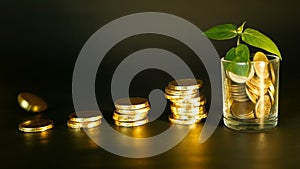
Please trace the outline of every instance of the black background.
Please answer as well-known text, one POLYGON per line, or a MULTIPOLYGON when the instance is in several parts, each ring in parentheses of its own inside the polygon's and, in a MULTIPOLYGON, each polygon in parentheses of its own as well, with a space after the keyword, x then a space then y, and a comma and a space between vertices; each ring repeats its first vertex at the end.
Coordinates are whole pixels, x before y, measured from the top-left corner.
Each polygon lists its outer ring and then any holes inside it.
MULTIPOLYGON (((1 1, 0 10, 0 54, 1 58, 0 65, 1 90, 0 103, 0 128, 1 134, 0 147, 0 162, 2 167, 19 168, 70 168, 163 168, 167 167, 182 168, 297 168, 300 157, 300 141, 299 130, 300 118, 298 104, 298 94, 299 78, 298 65, 299 61, 298 44, 300 23, 299 2, 295 0, 276 1, 268 0, 237 1, 233 0, 221 1, 212 0, 208 1, 163 1, 153 0, 117 1, 113 0, 91 1, 84 0, 52 1, 12 1, 1 1), (243 21, 247 21, 246 26, 258 29, 272 38, 279 47, 283 58, 281 63, 280 82, 280 111, 279 126, 269 132, 251 134, 232 131, 220 125, 212 137, 205 144, 198 144, 197 139, 203 123, 196 127, 183 142, 164 154, 150 158, 140 159, 130 159, 117 156, 103 150, 90 140, 83 132, 70 130, 66 126, 67 115, 74 111, 72 100, 72 74, 76 59, 83 45, 92 34, 104 25, 117 18, 137 12, 160 12, 169 13, 184 18, 203 30, 218 24, 229 23, 240 25, 243 21), (49 110, 43 114, 49 117, 55 121, 56 127, 45 134, 25 134, 17 131, 17 124, 33 116, 19 108, 16 101, 16 96, 23 91, 34 92, 44 98, 49 105, 49 110)), ((106 56, 98 71, 96 92, 99 103, 109 121, 113 105, 109 93, 109 87, 112 73, 121 60, 133 52, 142 49, 152 47, 162 48, 173 52, 182 58, 191 68, 197 77, 204 80, 206 86, 201 90, 210 99, 210 84, 203 65, 185 45, 171 38, 157 35, 140 35, 126 39, 115 46, 106 56)), ((163 88, 172 77, 155 69, 139 73, 131 85, 131 94, 146 96, 152 88, 163 88), (160 80, 150 80, 156 78, 160 80)), ((235 41, 218 42, 212 41, 221 57, 228 49, 234 45, 235 41)), ((166 117, 161 116, 160 120, 167 122, 166 117)), ((161 130, 154 127, 154 133, 161 130)), ((152 134, 146 129, 146 135, 152 134)))

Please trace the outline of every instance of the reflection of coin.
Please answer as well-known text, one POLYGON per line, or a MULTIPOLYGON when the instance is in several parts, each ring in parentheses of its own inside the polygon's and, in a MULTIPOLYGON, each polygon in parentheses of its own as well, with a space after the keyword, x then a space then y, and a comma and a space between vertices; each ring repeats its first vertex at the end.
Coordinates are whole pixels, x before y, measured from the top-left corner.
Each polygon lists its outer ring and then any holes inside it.
POLYGON ((271 107, 271 101, 269 95, 265 95, 262 97, 260 97, 256 104, 255 109, 255 113, 257 118, 263 118, 267 117, 270 113, 271 107))
POLYGON ((102 117, 101 113, 97 111, 83 111, 79 112, 75 112, 70 114, 69 117, 70 120, 76 122, 81 122, 96 121, 101 119, 102 117))
POLYGON ((260 52, 256 52, 253 58, 253 63, 256 75, 261 78, 264 79, 268 77, 269 77, 268 64, 268 59, 264 53, 260 52))
POLYGON ((20 106, 27 111, 34 112, 41 112, 47 110, 47 104, 43 99, 38 96, 31 93, 25 92, 23 92, 18 95, 17 99, 20 106))
POLYGON ((175 80, 170 82, 168 87, 171 89, 176 90, 193 90, 198 89, 202 87, 203 83, 201 80, 197 79, 178 79, 180 80, 175 80))
POLYGON ((119 109, 139 109, 149 106, 148 100, 144 98, 137 97, 133 97, 131 98, 127 98, 117 99, 114 103, 116 108, 119 109))
POLYGON ((234 116, 240 118, 245 119, 249 119, 254 118, 253 109, 254 111, 254 104, 249 100, 250 101, 240 102, 233 102, 232 106, 231 107, 231 111, 234 116))
POLYGON ((194 119, 196 118, 187 120, 178 119, 174 118, 171 114, 168 118, 169 120, 172 124, 187 125, 191 125, 201 121, 201 119, 194 119))
POLYGON ((52 120, 46 120, 48 119, 41 120, 42 119, 38 120, 28 120, 23 122, 18 125, 19 130, 25 132, 41 132, 45 131, 54 127, 54 124, 52 120))

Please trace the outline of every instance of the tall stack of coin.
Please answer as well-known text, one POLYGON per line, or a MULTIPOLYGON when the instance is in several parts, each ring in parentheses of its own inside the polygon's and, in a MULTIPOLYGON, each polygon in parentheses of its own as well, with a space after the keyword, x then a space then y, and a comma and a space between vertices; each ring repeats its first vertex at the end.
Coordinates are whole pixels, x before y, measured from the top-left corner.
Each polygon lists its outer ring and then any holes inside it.
POLYGON ((275 74, 272 63, 269 63, 269 61, 265 54, 261 52, 257 52, 253 58, 253 63, 248 77, 242 77, 234 76, 227 74, 229 78, 225 80, 225 89, 226 93, 225 98, 227 103, 226 107, 229 108, 232 115, 240 119, 245 119, 264 118, 270 115, 271 108, 275 101, 275 90, 274 86, 276 81, 275 74))
POLYGON ((204 96, 199 94, 199 90, 202 86, 203 82, 201 80, 195 79, 179 79, 181 80, 177 80, 171 81, 165 89, 165 97, 170 100, 171 104, 171 110, 172 114, 169 117, 169 121, 174 124, 189 125, 202 121, 200 120, 207 117, 207 113, 205 108, 206 100, 204 96))
POLYGON ((97 127, 98 126, 102 123, 102 116, 100 112, 98 111, 81 111, 79 112, 75 112, 70 114, 69 116, 69 120, 67 121, 67 125, 69 128, 78 129, 84 128, 84 129, 97 127))
POLYGON ((115 125, 123 127, 132 127, 144 125, 144 124, 148 123, 148 113, 150 109, 150 106, 148 100, 144 98, 136 97, 133 97, 129 98, 125 98, 119 99, 114 102, 115 108, 116 108, 113 114, 113 117, 115 125))

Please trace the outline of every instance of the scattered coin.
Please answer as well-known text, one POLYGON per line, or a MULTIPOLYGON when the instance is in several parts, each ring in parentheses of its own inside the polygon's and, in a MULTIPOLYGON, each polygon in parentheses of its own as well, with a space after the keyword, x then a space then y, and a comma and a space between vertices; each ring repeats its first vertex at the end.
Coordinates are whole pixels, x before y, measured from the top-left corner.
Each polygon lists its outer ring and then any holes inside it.
POLYGON ((35 119, 33 120, 28 120, 23 122, 18 125, 18 129, 21 131, 26 132, 42 132, 50 129, 54 127, 54 124, 52 120, 44 119, 35 119))
POLYGON ((31 112, 36 112, 34 113, 41 112, 47 110, 48 107, 46 102, 43 99, 36 95, 28 92, 23 92, 18 95, 17 100, 20 106, 21 107, 25 110, 31 112))

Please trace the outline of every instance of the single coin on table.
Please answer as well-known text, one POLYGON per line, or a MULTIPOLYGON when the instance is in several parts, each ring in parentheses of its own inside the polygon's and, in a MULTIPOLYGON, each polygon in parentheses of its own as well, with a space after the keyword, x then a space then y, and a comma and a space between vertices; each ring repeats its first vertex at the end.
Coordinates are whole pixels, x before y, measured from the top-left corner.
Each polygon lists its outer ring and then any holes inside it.
POLYGON ((54 122, 52 120, 46 119, 34 119, 32 120, 28 120, 23 122, 18 125, 18 129, 21 131, 26 132, 42 132, 50 129, 54 127, 54 122))

